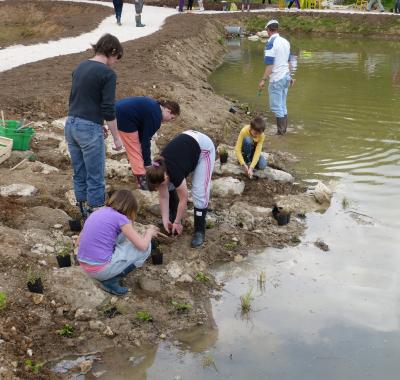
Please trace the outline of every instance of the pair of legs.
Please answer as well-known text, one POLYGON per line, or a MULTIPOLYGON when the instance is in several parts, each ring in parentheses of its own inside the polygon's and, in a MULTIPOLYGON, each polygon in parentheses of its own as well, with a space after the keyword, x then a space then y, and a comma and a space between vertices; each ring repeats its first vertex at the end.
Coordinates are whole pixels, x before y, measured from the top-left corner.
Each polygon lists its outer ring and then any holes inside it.
POLYGON ((125 276, 136 268, 141 267, 151 253, 151 243, 146 251, 140 251, 127 239, 122 232, 117 238, 116 245, 111 261, 100 271, 89 273, 89 275, 100 282, 102 288, 108 292, 118 295, 122 295, 127 293, 128 289, 120 285, 121 278, 125 276))
POLYGON ((302 8, 300 6, 299 0, 291 0, 288 5, 288 9, 290 9, 294 2, 296 2, 296 5, 298 9, 302 8))
MULTIPOLYGON (((255 150, 255 147, 253 139, 249 136, 245 138, 244 138, 242 146, 242 154, 246 164, 250 164, 252 162, 255 150)), ((267 162, 265 158, 261 154, 260 157, 255 167, 255 169, 260 170, 264 169, 267 165, 267 162)))
POLYGON ((81 205, 86 201, 90 209, 103 206, 105 202, 105 181, 104 177, 105 169, 105 149, 103 127, 100 125, 90 121, 76 117, 69 116, 66 123, 64 132, 72 162, 74 191, 77 202, 81 205))
POLYGON ((135 0, 134 5, 135 3, 135 8, 136 16, 135 14, 136 27, 144 27, 145 25, 141 23, 141 16, 143 8, 144 2, 144 0, 135 0))
POLYGON ((242 11, 246 10, 244 9, 247 8, 247 11, 250 11, 250 0, 242 0, 242 11))
POLYGON ((192 10, 193 4, 193 0, 188 0, 188 3, 187 10, 192 10))
POLYGON ((393 8, 393 12, 396 13, 400 13, 400 0, 395 0, 393 8))
POLYGON ((146 173, 142 154, 142 150, 138 132, 130 132, 130 133, 119 131, 120 136, 126 151, 133 175, 137 178, 138 184, 143 191, 147 189, 146 179, 145 181, 146 173))
POLYGON ((179 12, 183 12, 184 11, 183 7, 184 9, 184 0, 179 0, 178 4, 178 8, 179 12))
POLYGON ((288 74, 278 81, 270 82, 268 87, 269 99, 270 110, 275 114, 277 123, 277 134, 281 135, 286 133, 287 127, 287 110, 286 103, 288 91, 291 79, 289 72, 288 74))
POLYGON ((113 3, 116 17, 118 26, 119 25, 121 25, 121 20, 123 5, 123 0, 113 0, 113 3))
POLYGON ((384 12, 384 8, 381 2, 381 0, 369 0, 368 4, 367 5, 367 11, 370 11, 371 10, 373 5, 376 3, 378 7, 381 12, 384 12))
MULTIPOLYGON (((187 131, 188 134, 195 138, 199 145, 201 150, 200 157, 192 176, 192 188, 191 190, 194 208, 194 233, 191 244, 192 247, 197 247, 202 245, 205 239, 206 215, 210 196, 211 184, 211 178, 215 161, 215 147, 211 139, 206 135, 202 133, 193 131, 187 131)), ((170 202, 170 220, 174 221, 179 200, 175 190, 171 187, 169 188, 170 202)))

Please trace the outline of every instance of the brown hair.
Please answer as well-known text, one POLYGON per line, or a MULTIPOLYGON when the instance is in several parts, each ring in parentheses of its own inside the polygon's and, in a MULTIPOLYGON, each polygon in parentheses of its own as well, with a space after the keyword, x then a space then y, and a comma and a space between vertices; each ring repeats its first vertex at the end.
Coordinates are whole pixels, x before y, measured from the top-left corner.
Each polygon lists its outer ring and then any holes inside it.
POLYGON ((161 106, 170 110, 171 112, 171 114, 178 116, 180 115, 180 107, 178 103, 174 101, 168 100, 159 100, 158 102, 160 105, 161 106))
POLYGON ((123 190, 118 190, 111 194, 110 198, 106 202, 106 206, 113 208, 116 211, 124 215, 133 221, 136 217, 138 208, 137 202, 133 194, 130 190, 122 189, 123 190))
POLYGON ((119 60, 123 55, 123 48, 121 44, 118 39, 114 36, 110 34, 105 34, 100 38, 96 44, 92 45, 95 55, 99 54, 103 55, 107 57, 116 56, 119 60))
POLYGON ((154 159, 152 166, 146 168, 146 176, 148 187, 150 191, 154 191, 158 189, 158 188, 165 179, 165 174, 167 171, 165 160, 162 156, 159 156, 154 159))
POLYGON ((273 23, 269 25, 268 24, 267 28, 269 31, 274 32, 278 31, 279 27, 279 24, 277 23, 273 23))
POLYGON ((265 121, 261 116, 257 116, 251 121, 250 126, 251 129, 259 133, 263 133, 265 131, 266 125, 265 121))

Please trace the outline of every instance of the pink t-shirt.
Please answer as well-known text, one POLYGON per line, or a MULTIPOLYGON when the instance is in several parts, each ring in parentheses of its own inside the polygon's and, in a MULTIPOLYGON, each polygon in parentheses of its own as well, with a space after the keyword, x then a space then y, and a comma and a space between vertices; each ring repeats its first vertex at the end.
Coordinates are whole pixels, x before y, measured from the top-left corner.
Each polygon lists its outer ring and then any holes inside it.
POLYGON ((110 207, 104 207, 92 213, 86 221, 80 236, 79 248, 77 256, 79 261, 91 265, 101 265, 109 262, 114 252, 117 238, 121 231, 121 226, 132 223, 126 216, 116 211, 110 207))

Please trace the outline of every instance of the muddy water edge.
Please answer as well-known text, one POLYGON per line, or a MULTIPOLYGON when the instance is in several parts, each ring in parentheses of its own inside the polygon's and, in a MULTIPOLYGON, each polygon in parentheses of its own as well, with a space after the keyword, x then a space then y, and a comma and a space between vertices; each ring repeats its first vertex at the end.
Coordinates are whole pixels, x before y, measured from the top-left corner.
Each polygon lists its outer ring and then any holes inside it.
MULTIPOLYGON (((28 181, 39 189, 38 194, 30 199, 2 199, 1 218, 3 256, 0 258, 2 267, 10 270, 0 273, 2 288, 8 295, 7 308, 0 313, 2 375, 6 378, 49 378, 54 375, 48 371, 55 358, 70 354, 93 352, 110 347, 143 346, 147 343, 162 342, 164 335, 170 343, 178 340, 176 333, 180 329, 204 326, 205 343, 196 338, 203 350, 215 341, 216 330, 209 330, 214 324, 209 299, 217 285, 206 266, 220 259, 232 260, 234 254, 224 247, 226 237, 238 236, 242 243, 234 253, 248 254, 248 246, 253 246, 254 236, 240 229, 221 224, 207 233, 209 245, 193 253, 186 250, 190 240, 189 232, 171 245, 169 254, 163 256, 167 264, 174 260, 186 263, 201 262, 201 266, 212 281, 208 284, 194 283, 189 286, 170 283, 165 272, 147 268, 128 279, 128 285, 134 289, 130 299, 122 300, 120 306, 122 314, 109 320, 101 311, 76 321, 76 308, 63 301, 64 293, 74 293, 74 281, 65 284, 63 289, 52 289, 52 283, 46 283, 50 291, 41 299, 34 299, 25 292, 26 266, 38 266, 48 277, 52 276, 55 257, 39 257, 31 251, 35 239, 29 239, 28 231, 45 233, 51 226, 52 220, 47 210, 62 209, 72 217, 76 211, 65 198, 71 176, 68 161, 57 150, 59 141, 51 137, 44 138, 43 134, 53 133, 62 137, 62 132, 48 125, 41 127, 42 137, 33 141, 33 149, 39 160, 62 169, 44 178, 28 168, 10 173, 8 166, 0 168, 2 185, 28 181), (145 296, 136 287, 137 281, 144 273, 168 282, 162 292, 145 296), (151 325, 142 325, 135 317, 138 307, 158 309, 159 313, 151 325), (171 307, 171 297, 191 300, 197 306, 189 313, 177 314, 171 307), (56 333, 64 324, 75 324, 76 332, 72 338, 63 338, 56 333), (111 326, 113 334, 106 336, 99 323, 89 324, 93 319, 111 326), (32 374, 33 368, 26 361, 46 364, 38 375, 32 374), (38 262, 48 261, 46 266, 38 262)), ((243 21, 242 17, 216 17, 187 15, 169 18, 162 31, 151 36, 124 44, 125 50, 137 53, 126 57, 118 66, 118 96, 145 95, 178 99, 182 107, 182 117, 175 125, 163 129, 157 142, 161 146, 176 133, 194 126, 208 134, 217 142, 233 143, 242 123, 249 120, 249 116, 229 113, 230 102, 214 93, 206 78, 222 61, 224 49, 220 42, 223 24, 243 21), (221 135, 221 125, 227 133, 221 135)), ((23 115, 36 121, 44 119, 50 122, 56 118, 65 116, 71 71, 78 62, 89 57, 88 52, 43 61, 14 69, 0 74, 3 90, 0 96, 0 103, 10 118, 19 118, 23 115)), ((258 246, 293 244, 292 237, 300 235, 303 227, 299 224, 289 235, 269 234, 267 239, 259 241, 258 246)), ((265 200, 265 206, 271 206, 274 194, 301 193, 303 188, 266 183, 270 194, 265 200)), ((259 189, 250 184, 247 201, 259 203, 259 189)), ((158 218, 144 210, 138 221, 145 223, 155 222, 158 218)), ((234 203, 233 199, 215 200, 215 207, 229 207, 234 203)), ((111 184, 111 189, 125 187, 127 183, 115 177, 111 184)), ((9 167, 18 162, 19 158, 14 156, 10 159, 9 167)), ((205 368, 212 367, 212 360, 205 358, 205 368)), ((67 236, 67 220, 63 220, 65 232, 67 236)), ((178 351, 172 361, 181 355, 178 351)), ((110 378, 118 378, 110 372, 110 378)))

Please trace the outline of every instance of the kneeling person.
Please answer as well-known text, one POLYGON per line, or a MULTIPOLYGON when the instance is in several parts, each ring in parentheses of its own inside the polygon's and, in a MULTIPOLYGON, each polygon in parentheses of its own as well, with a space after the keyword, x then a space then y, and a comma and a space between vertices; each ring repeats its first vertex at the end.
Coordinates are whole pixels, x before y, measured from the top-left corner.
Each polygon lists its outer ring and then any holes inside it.
POLYGON ((267 165, 267 161, 261 154, 262 149, 265 138, 264 132, 266 127, 265 120, 261 117, 255 117, 250 124, 243 127, 238 137, 235 148, 236 155, 239 162, 243 167, 246 174, 252 179, 253 169, 263 170, 267 165))
POLYGON ((150 225, 143 237, 134 229, 132 223, 136 217, 138 206, 135 198, 130 190, 118 190, 112 194, 105 207, 99 209, 90 214, 84 225, 78 241, 79 246, 77 256, 83 270, 91 277, 99 281, 103 290, 116 295, 122 295, 128 293, 128 288, 120 286, 120 279, 137 267, 141 267, 151 252, 151 239, 157 235, 158 228, 150 225))

